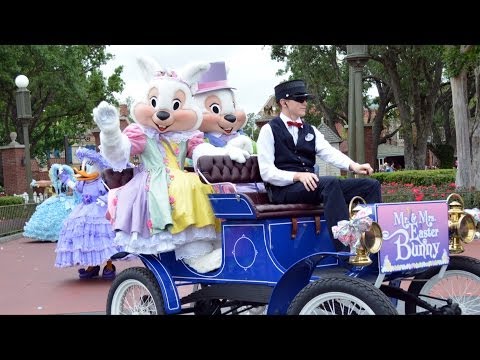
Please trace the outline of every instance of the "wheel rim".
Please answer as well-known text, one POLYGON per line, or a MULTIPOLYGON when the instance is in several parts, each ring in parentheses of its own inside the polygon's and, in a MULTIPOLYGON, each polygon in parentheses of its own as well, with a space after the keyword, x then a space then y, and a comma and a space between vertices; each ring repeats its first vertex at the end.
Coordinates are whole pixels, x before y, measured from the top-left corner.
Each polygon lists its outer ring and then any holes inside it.
POLYGON ((265 315, 267 311, 267 305, 262 306, 254 307, 246 311, 245 315, 265 315))
POLYGON ((117 288, 113 296, 111 306, 111 311, 112 315, 157 315, 157 309, 151 293, 139 280, 129 279, 122 282, 117 288))
MULTIPOLYGON (((480 314, 480 278, 472 273, 460 270, 448 270, 442 278, 439 278, 438 274, 429 279, 422 288, 420 295, 426 295, 446 299, 448 298, 459 305, 463 315, 476 315, 480 314)), ((446 305, 445 301, 422 297, 423 300, 434 306, 440 307, 446 305)), ((418 306, 416 312, 426 311, 418 306)))
POLYGON ((340 292, 329 292, 317 296, 313 298, 304 306, 300 312, 300 315, 375 315, 374 311, 364 302, 352 295, 340 292))

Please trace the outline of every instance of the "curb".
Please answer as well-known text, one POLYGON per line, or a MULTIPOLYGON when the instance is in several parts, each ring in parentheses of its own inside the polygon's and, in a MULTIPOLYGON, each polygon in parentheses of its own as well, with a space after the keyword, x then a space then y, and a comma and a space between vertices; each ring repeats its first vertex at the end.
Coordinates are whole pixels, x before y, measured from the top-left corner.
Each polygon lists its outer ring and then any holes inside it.
POLYGON ((23 233, 21 232, 2 237, 0 237, 0 243, 4 243, 9 241, 16 240, 22 237, 23 237, 23 233))

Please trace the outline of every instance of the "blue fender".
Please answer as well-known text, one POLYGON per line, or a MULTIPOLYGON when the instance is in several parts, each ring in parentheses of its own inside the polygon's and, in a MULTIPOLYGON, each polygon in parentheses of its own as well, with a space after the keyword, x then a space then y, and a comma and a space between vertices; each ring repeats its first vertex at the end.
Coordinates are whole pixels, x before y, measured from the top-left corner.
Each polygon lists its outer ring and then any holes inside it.
POLYGON ((273 290, 267 309, 267 315, 286 315, 288 307, 295 297, 310 281, 314 270, 319 262, 328 257, 332 256, 336 257, 341 256, 348 256, 353 255, 350 253, 325 252, 323 253, 317 253, 304 258, 293 264, 283 275, 279 280, 273 290))
POLYGON ((181 310, 181 305, 180 300, 175 283, 169 272, 165 266, 161 263, 160 259, 157 255, 145 254, 136 254, 141 260, 147 269, 148 268, 153 273, 160 287, 164 301, 164 305, 166 314, 170 314, 179 313, 181 310))

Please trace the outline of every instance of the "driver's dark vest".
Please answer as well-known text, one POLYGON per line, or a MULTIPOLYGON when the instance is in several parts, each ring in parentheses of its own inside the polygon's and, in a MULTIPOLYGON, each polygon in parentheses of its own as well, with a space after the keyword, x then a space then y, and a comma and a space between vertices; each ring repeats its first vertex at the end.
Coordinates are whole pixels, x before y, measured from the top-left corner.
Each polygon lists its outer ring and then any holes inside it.
POLYGON ((298 137, 297 144, 294 143, 292 135, 288 131, 280 117, 276 117, 269 122, 270 127, 271 126, 274 139, 275 157, 274 163, 276 167, 282 170, 300 172, 314 172, 314 167, 316 158, 315 143, 315 133, 311 125, 304 123, 303 127, 298 129, 298 137), (307 134, 311 134, 310 141, 306 141, 307 134))

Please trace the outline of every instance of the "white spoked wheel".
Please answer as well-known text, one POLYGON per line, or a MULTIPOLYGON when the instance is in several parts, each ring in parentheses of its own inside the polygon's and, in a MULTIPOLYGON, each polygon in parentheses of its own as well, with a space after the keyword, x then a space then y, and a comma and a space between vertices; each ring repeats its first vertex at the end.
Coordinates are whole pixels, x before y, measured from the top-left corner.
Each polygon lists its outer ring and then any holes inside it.
MULTIPOLYGON (((468 272, 457 270, 453 270, 447 272, 443 278, 441 279, 436 275, 426 282, 422 290, 422 294, 426 294, 433 297, 448 298, 458 304, 463 314, 468 315, 480 315, 480 277, 468 272)), ((445 305, 445 302, 429 298, 422 298, 427 302, 438 307, 445 305)), ((417 311, 422 311, 423 309, 417 306, 417 311)))
MULTIPOLYGON (((421 299, 433 306, 440 307, 444 306, 446 302, 442 300, 432 299, 432 297, 442 299, 451 299, 453 303, 457 303, 462 311, 462 315, 480 315, 480 261, 473 258, 462 256, 452 256, 443 277, 440 278, 438 268, 429 270, 423 274, 415 277, 413 282, 409 287, 408 291, 418 296, 419 294, 421 299), (422 295, 426 295, 430 297, 423 297, 422 295)), ((405 302, 405 314, 412 314, 425 311, 425 309, 411 302, 405 302)))
POLYGON ((163 298, 158 284, 152 273, 146 268, 137 267, 127 269, 118 275, 114 281, 108 295, 107 304, 107 315, 159 315, 164 314, 163 302, 163 298))
POLYGON ((298 293, 291 303, 287 311, 288 315, 398 315, 397 311, 387 296, 371 284, 362 279, 339 276, 332 276, 323 278, 309 284, 298 293))
POLYGON ((366 303, 354 296, 339 292, 329 292, 315 297, 306 304, 298 315, 371 315, 375 315, 375 313, 366 303))

